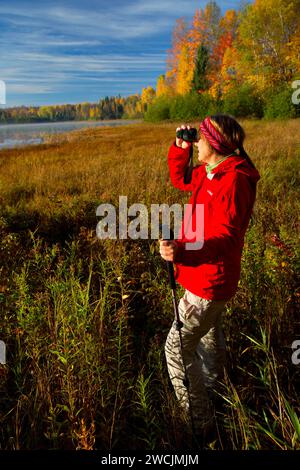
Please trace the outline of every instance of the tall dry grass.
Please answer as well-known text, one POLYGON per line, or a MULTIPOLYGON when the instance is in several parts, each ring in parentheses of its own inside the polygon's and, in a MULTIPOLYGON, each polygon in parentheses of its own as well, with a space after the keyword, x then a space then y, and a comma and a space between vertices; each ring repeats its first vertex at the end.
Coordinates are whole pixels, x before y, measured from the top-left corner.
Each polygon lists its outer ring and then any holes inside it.
MULTIPOLYGON (((78 131, 54 138, 43 146, 0 151, 1 237, 0 246, 1 280, 0 286, 1 338, 7 345, 7 365, 1 367, 0 449, 70 448, 85 449, 182 449, 192 445, 187 424, 180 415, 167 375, 163 351, 164 342, 173 318, 172 305, 164 264, 158 253, 156 240, 98 240, 95 235, 97 220, 95 212, 99 203, 108 202, 118 205, 120 195, 128 196, 128 203, 186 203, 189 196, 173 188, 169 180, 166 158, 168 147, 174 137, 175 124, 139 125, 78 131)), ((216 415, 219 437, 209 445, 214 449, 300 449, 299 403, 300 367, 291 363, 291 344, 300 334, 298 309, 299 299, 297 276, 299 269, 299 198, 300 121, 279 122, 243 121, 248 137, 245 146, 261 173, 255 212, 246 237, 240 286, 235 299, 228 304, 224 318, 228 355, 227 375, 219 388, 216 415)))

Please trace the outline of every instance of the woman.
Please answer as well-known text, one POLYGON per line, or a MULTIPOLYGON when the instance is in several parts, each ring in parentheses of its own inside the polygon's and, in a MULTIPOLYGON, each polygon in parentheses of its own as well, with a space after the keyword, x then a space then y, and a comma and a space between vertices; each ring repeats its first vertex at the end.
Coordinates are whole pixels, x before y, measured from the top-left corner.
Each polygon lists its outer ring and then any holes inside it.
POLYGON ((178 305, 179 313, 183 326, 181 330, 183 346, 183 359, 181 355, 178 331, 174 322, 167 338, 165 350, 169 375, 180 404, 185 410, 189 410, 188 392, 184 384, 184 361, 188 375, 190 400, 196 434, 205 435, 214 425, 214 412, 209 396, 209 390, 213 388, 223 371, 225 354, 225 344, 221 326, 221 315, 227 301, 233 297, 236 291, 240 275, 240 265, 245 232, 248 226, 256 195, 256 184, 259 179, 259 174, 243 147, 245 132, 235 119, 229 115, 219 114, 207 118, 200 124, 199 139, 196 143, 200 165, 193 168, 191 181, 185 184, 184 177, 189 157, 189 143, 177 138, 175 143, 169 148, 168 161, 172 185, 184 191, 193 191, 189 204, 193 216, 184 219, 180 235, 176 241, 160 241, 160 254, 164 260, 174 262, 176 268, 175 279, 185 288, 185 292, 178 305), (204 209, 203 221, 196 219, 196 206, 202 204, 204 209), (200 232, 204 235, 201 245, 193 245, 193 241, 201 239, 200 232))

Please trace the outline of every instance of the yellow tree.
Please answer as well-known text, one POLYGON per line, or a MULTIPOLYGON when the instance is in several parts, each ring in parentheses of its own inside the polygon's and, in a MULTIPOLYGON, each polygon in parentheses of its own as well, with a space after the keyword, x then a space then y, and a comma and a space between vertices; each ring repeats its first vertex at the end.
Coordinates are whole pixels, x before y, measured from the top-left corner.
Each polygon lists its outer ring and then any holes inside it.
POLYGON ((297 28, 295 32, 291 37, 289 42, 287 43, 286 47, 287 51, 287 55, 286 59, 288 60, 290 64, 292 69, 292 73, 296 74, 295 75, 295 78, 299 78, 300 68, 300 18, 298 18, 298 24, 297 28))
POLYGON ((179 58, 176 85, 176 93, 183 95, 191 91, 194 73, 194 62, 190 55, 189 49, 187 45, 184 45, 181 50, 179 58))
POLYGON ((188 28, 186 23, 183 18, 179 18, 176 22, 172 35, 172 49, 168 50, 167 59, 167 72, 166 76, 169 84, 175 88, 176 84, 178 69, 179 62, 181 51, 183 46, 188 44, 188 28))
POLYGON ((238 86, 242 84, 243 80, 243 77, 241 73, 239 65, 241 61, 241 58, 238 49, 233 46, 226 48, 223 56, 221 68, 220 72, 220 76, 222 85, 222 95, 226 95, 229 92, 234 89, 238 86))
POLYGON ((150 86, 149 87, 143 88, 142 87, 141 100, 142 106, 144 111, 146 111, 149 104, 151 104, 154 99, 156 94, 154 89, 150 86))
POLYGON ((299 25, 300 0, 255 0, 254 4, 249 5, 242 16, 238 30, 239 36, 239 48, 242 54, 240 65, 248 82, 254 85, 260 91, 277 86, 278 84, 287 83, 291 80, 295 73, 295 69, 296 65, 291 63, 290 57, 297 57, 298 52, 296 44, 293 39, 299 25))
POLYGON ((156 97, 163 96, 170 96, 174 94, 174 90, 170 83, 169 78, 164 75, 160 75, 158 78, 156 88, 156 97))
POLYGON ((94 107, 90 107, 89 112, 89 119, 92 120, 96 119, 97 111, 94 107))

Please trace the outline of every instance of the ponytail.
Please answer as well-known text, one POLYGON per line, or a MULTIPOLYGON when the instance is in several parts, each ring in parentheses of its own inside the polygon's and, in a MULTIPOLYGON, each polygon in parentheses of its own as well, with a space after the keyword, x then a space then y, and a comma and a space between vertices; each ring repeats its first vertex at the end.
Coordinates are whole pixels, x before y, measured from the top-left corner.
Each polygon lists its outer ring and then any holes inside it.
POLYGON ((255 165, 254 164, 242 145, 241 144, 238 148, 239 152, 239 155, 245 159, 252 168, 256 169, 255 165))

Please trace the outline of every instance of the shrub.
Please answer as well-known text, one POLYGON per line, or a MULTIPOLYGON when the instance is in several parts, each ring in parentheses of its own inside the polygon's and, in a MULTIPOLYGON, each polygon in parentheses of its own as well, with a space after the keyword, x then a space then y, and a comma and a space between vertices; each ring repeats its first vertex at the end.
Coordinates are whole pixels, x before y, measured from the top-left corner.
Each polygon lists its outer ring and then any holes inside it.
POLYGON ((194 109, 197 108, 196 100, 189 95, 178 95, 172 99, 170 110, 170 118, 174 120, 180 120, 189 121, 193 119, 198 112, 194 109))
POLYGON ((187 121, 191 120, 195 118, 202 119, 208 114, 208 110, 211 104, 212 99, 207 93, 199 94, 195 92, 192 92, 188 94, 183 96, 179 95, 174 98, 171 103, 170 110, 170 118, 176 120, 183 120, 187 121))
POLYGON ((157 98, 149 105, 149 106, 145 114, 144 115, 144 120, 150 122, 158 122, 164 120, 166 120, 170 118, 170 100, 168 97, 162 96, 157 98))
POLYGON ((199 94, 195 92, 192 92, 186 95, 178 95, 172 98, 163 96, 156 99, 149 107, 144 116, 145 121, 156 122, 168 119, 177 120, 190 121, 196 118, 198 119, 202 119, 207 115, 217 111, 217 105, 209 95, 208 93, 199 94))
POLYGON ((290 86, 289 88, 285 87, 286 88, 282 88, 276 92, 272 92, 267 96, 266 101, 264 108, 264 118, 269 119, 283 119, 294 118, 299 114, 299 110, 300 106, 292 104, 292 94, 294 90, 290 86))
POLYGON ((261 100, 259 98, 255 93, 252 87, 248 84, 244 84, 239 88, 237 88, 231 91, 224 97, 223 102, 223 112, 231 114, 237 117, 256 117, 260 118, 263 116, 263 112, 261 100))

